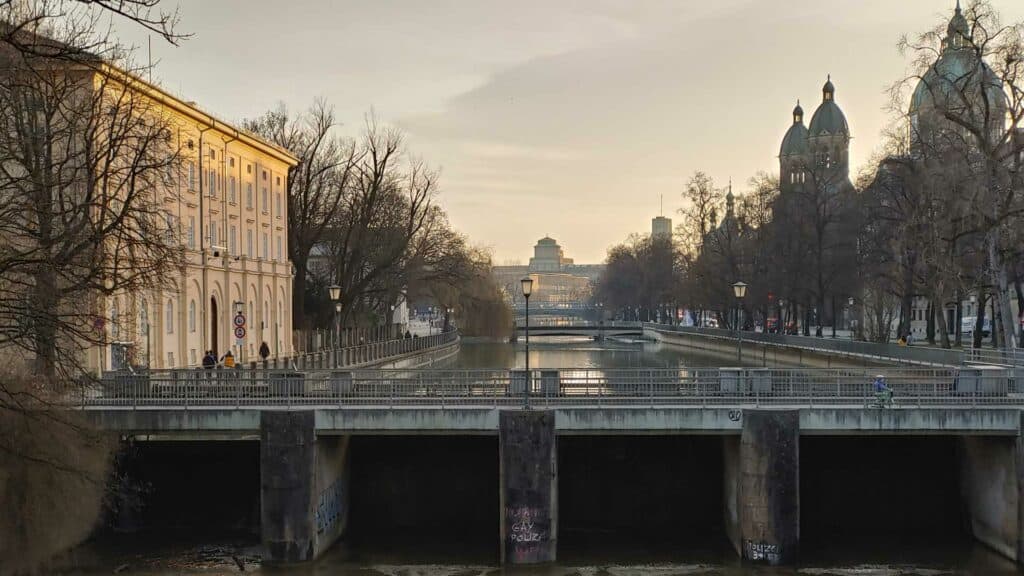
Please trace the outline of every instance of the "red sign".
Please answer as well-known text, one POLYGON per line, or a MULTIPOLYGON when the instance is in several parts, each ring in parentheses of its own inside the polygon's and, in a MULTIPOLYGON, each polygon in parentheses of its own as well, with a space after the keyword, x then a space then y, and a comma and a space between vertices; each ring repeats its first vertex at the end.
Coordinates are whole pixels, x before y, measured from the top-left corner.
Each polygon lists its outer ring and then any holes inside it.
POLYGON ((233 322, 236 327, 244 327, 246 323, 246 319, 243 313, 239 312, 234 316, 233 322))
POLYGON ((244 326, 239 326, 234 329, 234 334, 236 338, 240 340, 245 338, 246 334, 246 330, 244 326))

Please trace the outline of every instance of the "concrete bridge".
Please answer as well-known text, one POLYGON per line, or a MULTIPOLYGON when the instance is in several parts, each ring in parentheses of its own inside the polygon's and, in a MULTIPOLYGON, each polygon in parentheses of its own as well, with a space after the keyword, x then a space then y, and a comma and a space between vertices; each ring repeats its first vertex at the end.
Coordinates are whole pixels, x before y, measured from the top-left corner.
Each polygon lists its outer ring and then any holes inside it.
MULTIPOLYGON (((638 322, 575 322, 568 324, 557 325, 535 324, 531 323, 529 330, 530 336, 585 336, 600 339, 608 337, 634 336, 638 337, 643 335, 643 325, 638 322)), ((524 323, 517 323, 516 328, 517 336, 525 334, 526 328, 524 323)))
POLYGON ((1022 409, 1024 401, 1007 369, 998 368, 907 368, 859 369, 760 369, 740 368, 592 370, 368 370, 193 372, 186 378, 174 374, 114 375, 71 403, 100 426, 129 437, 169 442, 258 441, 262 538, 266 563, 290 563, 314 559, 349 531, 350 476, 361 464, 350 456, 350 446, 368 438, 432 437, 443 443, 469 437, 496 438, 498 498, 494 505, 501 561, 511 564, 553 561, 557 556, 561 499, 582 486, 559 484, 580 474, 557 469, 582 438, 623 438, 638 445, 646 438, 691 438, 720 456, 702 465, 702 473, 721 478, 721 515, 728 538, 742 558, 755 563, 786 564, 795 561, 800 546, 801 492, 816 487, 799 481, 806 463, 799 446, 860 439, 901 445, 901 438, 956 443, 942 472, 961 478, 962 501, 933 503, 968 510, 973 536, 1009 557, 1019 559, 1024 546, 1023 481, 1022 409), (891 404, 875 396, 873 383, 880 370, 894 393, 891 404))

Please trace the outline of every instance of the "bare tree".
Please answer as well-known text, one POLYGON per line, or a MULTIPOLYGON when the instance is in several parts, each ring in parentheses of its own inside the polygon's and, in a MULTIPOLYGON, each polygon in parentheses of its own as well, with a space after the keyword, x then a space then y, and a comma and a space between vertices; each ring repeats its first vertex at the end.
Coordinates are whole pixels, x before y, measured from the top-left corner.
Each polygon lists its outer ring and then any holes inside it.
POLYGON ((296 269, 293 290, 293 325, 306 329, 306 311, 307 281, 310 274, 309 264, 311 253, 324 239, 325 233, 334 222, 351 181, 353 167, 358 159, 355 144, 335 135, 336 124, 333 109, 322 100, 317 100, 306 113, 293 118, 283 106, 245 124, 246 128, 289 150, 299 158, 298 164, 290 169, 287 181, 289 257, 296 269))
POLYGON ((168 242, 168 224, 162 206, 179 163, 168 118, 140 89, 131 75, 109 66, 96 69, 56 64, 49 58, 14 54, 4 59, 0 91, 0 235, 4 240, 0 253, 0 346, 16 346, 36 356, 36 371, 52 376, 58 367, 74 375, 84 347, 104 341, 104 324, 110 320, 104 296, 152 288, 181 262, 182 254, 176 242, 168 242))
POLYGON ((894 101, 899 105, 911 84, 916 85, 909 106, 899 106, 908 117, 914 154, 927 146, 949 147, 951 142, 959 142, 962 164, 976 180, 968 193, 974 196, 963 225, 976 231, 983 240, 986 272, 995 295, 998 332, 1005 347, 1016 347, 1016 335, 1011 305, 1011 270, 1015 251, 1010 242, 1024 212, 1024 186, 1019 168, 1021 152, 1024 148, 1021 130, 1024 117, 1024 22, 1004 25, 988 0, 976 0, 963 13, 958 6, 952 20, 911 40, 904 38, 900 47, 914 55, 913 73, 893 86, 894 101))

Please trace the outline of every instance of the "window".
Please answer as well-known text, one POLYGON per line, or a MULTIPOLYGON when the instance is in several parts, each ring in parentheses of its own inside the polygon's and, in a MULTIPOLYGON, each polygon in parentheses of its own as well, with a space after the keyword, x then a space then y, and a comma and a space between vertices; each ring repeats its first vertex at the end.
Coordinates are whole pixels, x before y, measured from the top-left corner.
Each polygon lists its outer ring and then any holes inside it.
POLYGON ((166 306, 165 314, 166 334, 174 334, 174 307, 172 299, 168 299, 166 306))
POLYGON ((275 213, 277 216, 277 218, 281 218, 282 210, 282 196, 280 192, 276 194, 276 200, 275 213))
POLYGON ((252 210, 253 208, 253 187, 252 183, 247 183, 246 207, 247 209, 252 210))
POLYGON ((251 164, 247 164, 247 173, 251 174, 252 172, 252 166, 251 164))
POLYGON ((279 186, 281 185, 281 179, 279 175, 277 178, 276 176, 276 185, 279 186))
POLYGON ((214 169, 210 169, 208 175, 208 193, 211 198, 216 198, 216 173, 214 169))
POLYGON ((149 328, 148 309, 148 302, 143 298, 140 305, 139 320, 139 327, 138 334, 143 336, 148 335, 149 328))
POLYGON ((189 190, 196 190, 196 168, 194 162, 189 161, 188 164, 188 184, 189 190))
POLYGON ((189 332, 196 332, 196 305, 194 300, 189 302, 188 313, 188 328, 189 332))
POLYGON ((118 339, 120 335, 119 322, 119 313, 118 306, 116 300, 111 305, 110 319, 111 325, 111 335, 114 340, 118 339))
POLYGON ((229 157, 229 165, 230 167, 234 167, 235 165, 235 160, 232 156, 230 159, 229 157))
POLYGON ((279 262, 283 261, 282 256, 282 240, 279 235, 276 239, 276 251, 277 259, 279 262))
POLYGON ((216 221, 211 221, 210 226, 210 242, 211 246, 217 246, 218 244, 217 225, 216 221))
POLYGON ((165 221, 166 227, 165 236, 167 244, 173 244, 176 234, 176 230, 174 218, 174 215, 169 213, 165 213, 165 221))
POLYGON ((267 172, 268 171, 264 170, 262 172, 262 178, 265 182, 266 181, 268 177, 267 172))
POLYGON ((235 255, 237 254, 236 247, 236 226, 232 224, 230 228, 229 245, 229 250, 230 254, 235 255))
POLYGON ((231 176, 229 182, 229 201, 232 205, 236 203, 236 181, 235 176, 231 176))
POLYGON ((252 230, 247 230, 247 255, 248 259, 253 257, 253 234, 252 230))
POLYGON ((167 355, 167 367, 174 367, 174 356, 173 352, 168 352, 167 355))
POLYGON ((262 254, 264 259, 270 259, 269 248, 269 242, 267 233, 263 233, 263 250, 262 254))
POLYGON ((212 159, 216 159, 216 150, 211 148, 210 153, 210 158, 212 159))
POLYGON ((190 365, 196 365, 197 363, 196 353, 196 349, 192 348, 191 350, 190 348, 190 365))
POLYGON ((189 216, 189 223, 187 233, 187 244, 190 249, 195 249, 195 220, 194 216, 189 216))
POLYGON ((269 208, 268 195, 268 189, 264 186, 261 191, 262 209, 264 213, 268 212, 269 208))

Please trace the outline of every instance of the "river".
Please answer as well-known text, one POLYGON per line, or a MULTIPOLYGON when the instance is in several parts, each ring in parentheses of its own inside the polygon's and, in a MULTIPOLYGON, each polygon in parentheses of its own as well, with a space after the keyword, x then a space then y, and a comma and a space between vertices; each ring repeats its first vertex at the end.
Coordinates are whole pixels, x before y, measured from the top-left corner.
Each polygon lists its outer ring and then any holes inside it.
MULTIPOLYGON (((905 538, 881 517, 855 538, 831 542, 823 534, 802 533, 803 541, 815 543, 803 549, 799 567, 774 569, 741 565, 721 532, 716 516, 704 526, 691 526, 672 537, 672 526, 687 524, 687 506, 694 506, 693 517, 703 517, 699 494, 680 509, 680 518, 666 524, 664 539, 637 532, 596 530, 573 535, 560 533, 558 564, 547 566, 503 570, 495 564, 498 538, 485 530, 464 530, 455 537, 430 525, 418 529, 376 532, 372 537, 339 543, 317 563, 281 571, 260 567, 258 531, 251 527, 231 535, 216 531, 153 529, 132 535, 103 533, 73 552, 58 571, 67 574, 136 574, 166 576, 173 574, 239 574, 239 564, 249 572, 312 576, 488 576, 508 573, 535 576, 659 576, 690 575, 749 576, 761 575, 932 576, 941 574, 1004 575, 1023 573, 1010 561, 976 543, 962 530, 940 530, 926 538, 905 538)), ((685 353, 681 349, 649 342, 618 340, 596 342, 579 337, 535 338, 530 345, 530 368, 611 368, 721 365, 720 359, 685 353)), ((526 363, 524 345, 468 340, 451 365, 462 368, 523 368, 526 363)), ((651 490, 671 491, 674 475, 687 475, 688 469, 637 467, 636 475, 654 479, 651 490)), ((618 450, 643 452, 637 458, 648 461, 662 457, 661 451, 639 443, 615 445, 600 450, 618 450)), ((625 518, 630 501, 616 508, 625 518)), ((457 509, 468 516, 480 517, 471 510, 457 509)), ((600 490, 587 498, 603 499, 600 490)), ((871 491, 879 488, 865 485, 864 490, 871 491)), ((647 496, 634 493, 639 502, 647 496)), ((651 517, 665 517, 655 511, 651 517)))

